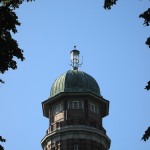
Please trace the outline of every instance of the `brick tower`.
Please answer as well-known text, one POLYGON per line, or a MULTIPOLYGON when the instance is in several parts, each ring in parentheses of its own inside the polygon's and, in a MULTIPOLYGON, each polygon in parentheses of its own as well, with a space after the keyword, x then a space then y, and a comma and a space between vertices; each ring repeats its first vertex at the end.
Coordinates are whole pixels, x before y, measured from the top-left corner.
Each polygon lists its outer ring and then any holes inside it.
POLYGON ((78 70, 79 65, 79 52, 74 46, 74 50, 71 51, 71 60, 72 70, 70 70, 58 77, 54 82, 51 88, 50 97, 42 103, 43 115, 49 119, 49 127, 44 138, 41 141, 41 143, 43 150, 108 150, 110 147, 110 138, 106 135, 106 131, 103 127, 102 122, 103 117, 107 116, 109 111, 109 101, 103 98, 100 93, 100 89, 95 79, 86 73, 78 70))

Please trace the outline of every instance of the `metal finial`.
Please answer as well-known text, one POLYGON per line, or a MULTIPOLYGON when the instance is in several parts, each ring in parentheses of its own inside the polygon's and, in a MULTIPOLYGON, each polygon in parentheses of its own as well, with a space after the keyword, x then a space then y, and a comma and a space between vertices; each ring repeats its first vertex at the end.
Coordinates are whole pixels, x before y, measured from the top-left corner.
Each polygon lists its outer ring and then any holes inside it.
POLYGON ((76 46, 74 46, 75 51, 76 50, 76 46))

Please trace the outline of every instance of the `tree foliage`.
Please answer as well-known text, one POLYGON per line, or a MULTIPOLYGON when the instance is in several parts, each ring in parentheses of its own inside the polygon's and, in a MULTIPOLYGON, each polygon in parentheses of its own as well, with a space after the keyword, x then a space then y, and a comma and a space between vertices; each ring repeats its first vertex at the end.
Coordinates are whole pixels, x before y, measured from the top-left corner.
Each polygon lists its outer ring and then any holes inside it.
MULTIPOLYGON (((0 142, 5 142, 7 141, 3 138, 2 137, 1 135, 0 138, 0 142)), ((4 149, 2 145, 0 145, 0 150, 4 150, 4 149)))
MULTIPOLYGON (((24 0, 0 0, 0 74, 2 74, 6 72, 7 70, 12 69, 17 69, 17 63, 15 58, 19 59, 22 61, 25 59, 23 55, 23 50, 20 48, 19 47, 17 42, 12 36, 12 32, 13 34, 17 33, 17 26, 20 26, 20 22, 18 21, 18 17, 15 12, 14 10, 17 8, 19 8, 19 5, 23 3, 24 0)), ((4 83, 5 82, 1 79, 0 78, 0 82, 4 83)), ((33 0, 26 0, 28 2, 33 0)))
POLYGON ((145 133, 142 138, 142 140, 146 141, 147 140, 149 139, 150 135, 150 127, 148 127, 148 128, 145 132, 145 133))
MULTIPOLYGON (((144 21, 143 25, 148 26, 150 25, 150 9, 149 7, 146 11, 139 15, 139 18, 143 18, 144 20, 144 21)), ((117 3, 115 2, 118 0, 104 0, 104 8, 107 9, 111 9, 111 5, 112 6, 117 3)), ((149 139, 150 135, 150 127, 148 127, 148 128, 145 132, 145 133, 142 138, 142 140, 146 141, 147 140, 149 139)), ((150 37, 148 37, 145 43, 150 49, 150 37)), ((145 87, 146 90, 150 90, 150 81, 148 81, 146 86, 145 87)))
POLYGON ((24 59, 22 51, 18 46, 17 41, 12 38, 11 31, 14 33, 18 32, 17 31, 16 26, 21 24, 18 22, 18 18, 15 13, 15 12, 11 11, 13 10, 7 6, 1 6, 0 11, 0 41, 1 45, 0 50, 0 72, 3 73, 10 68, 15 69, 17 68, 17 64, 15 60, 14 61, 14 57, 18 57, 17 58, 22 60, 23 61, 24 59))
MULTIPOLYGON (((149 7, 146 11, 139 15, 139 18, 143 18, 144 20, 144 21, 143 25, 148 26, 150 25, 150 9, 149 7)), ((107 9, 111 9, 112 6, 116 4, 117 0, 104 0, 104 8, 107 9)), ((150 47, 150 37, 148 37, 145 43, 147 46, 148 44, 149 49, 150 47)))
MULTIPOLYGON (((144 21, 143 25, 148 26, 150 25, 150 9, 149 7, 146 11, 139 15, 139 18, 143 18, 144 20, 144 21)), ((145 133, 142 138, 142 140, 147 141, 149 139, 150 135, 150 127, 148 127, 148 128, 145 132, 145 133)), ((145 43, 147 46, 148 44, 149 49, 150 47, 150 37, 148 37, 145 43)), ((148 81, 146 86, 145 87, 146 90, 150 90, 150 81, 148 81)))
MULTIPOLYGON (((14 10, 17 8, 19 8, 19 5, 23 3, 24 0, 0 0, 0 74, 2 74, 9 69, 16 69, 17 67, 17 63, 15 59, 16 58, 20 59, 22 61, 25 59, 23 55, 23 50, 20 48, 19 47, 17 42, 12 36, 12 32, 13 34, 17 33, 17 26, 20 26, 20 22, 18 21, 18 17, 15 12, 14 10)), ((6 140, 0 136, 0 142, 5 142, 6 140)), ((1 144, 0 146, 0 150, 4 150, 3 146, 1 144)), ((1 78, 0 81, 1 83, 5 83, 4 82, 1 78)), ((31 1, 33 0, 27 0, 27 2, 31 1)))
POLYGON ((111 9, 111 6, 115 5, 117 0, 104 0, 104 8, 107 9, 111 9))
POLYGON ((143 24, 147 26, 149 26, 150 24, 150 8, 147 9, 149 10, 147 10, 141 14, 140 13, 139 18, 143 18, 144 19, 144 23, 143 24))
MULTIPOLYGON (((143 18, 144 20, 144 21, 143 25, 148 26, 150 25, 150 9, 149 7, 146 11, 139 15, 139 18, 143 18)), ((150 37, 148 37, 145 43, 146 44, 147 44, 150 49, 150 37)))
POLYGON ((145 89, 150 90, 150 81, 148 81, 147 84, 147 86, 145 86, 145 89))

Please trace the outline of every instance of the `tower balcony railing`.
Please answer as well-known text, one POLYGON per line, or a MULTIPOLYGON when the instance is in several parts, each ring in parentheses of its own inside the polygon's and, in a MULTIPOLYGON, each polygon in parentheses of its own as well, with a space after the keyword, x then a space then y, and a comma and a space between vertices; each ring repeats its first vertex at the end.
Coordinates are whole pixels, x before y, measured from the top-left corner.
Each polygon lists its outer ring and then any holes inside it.
POLYGON ((72 120, 67 120, 59 122, 52 123, 46 132, 46 134, 49 134, 53 132, 54 131, 61 130, 61 128, 64 128, 66 126, 80 126, 78 125, 85 126, 95 128, 99 130, 105 134, 106 134, 106 130, 101 126, 103 125, 100 125, 97 123, 93 121, 86 120, 80 119, 76 119, 72 120))

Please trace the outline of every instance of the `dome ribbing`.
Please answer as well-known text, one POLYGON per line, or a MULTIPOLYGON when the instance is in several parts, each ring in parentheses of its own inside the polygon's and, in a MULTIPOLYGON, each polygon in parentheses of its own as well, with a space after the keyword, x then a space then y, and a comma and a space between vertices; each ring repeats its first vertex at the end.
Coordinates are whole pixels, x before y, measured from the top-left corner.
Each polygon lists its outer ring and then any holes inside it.
POLYGON ((71 70, 67 71, 67 72, 63 74, 55 80, 51 88, 50 95, 50 97, 52 97, 62 92, 91 92, 99 96, 100 96, 100 89, 95 79, 91 76, 84 72, 77 70, 71 70))

